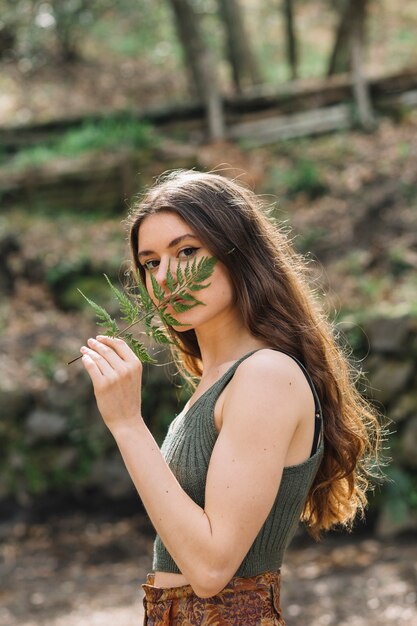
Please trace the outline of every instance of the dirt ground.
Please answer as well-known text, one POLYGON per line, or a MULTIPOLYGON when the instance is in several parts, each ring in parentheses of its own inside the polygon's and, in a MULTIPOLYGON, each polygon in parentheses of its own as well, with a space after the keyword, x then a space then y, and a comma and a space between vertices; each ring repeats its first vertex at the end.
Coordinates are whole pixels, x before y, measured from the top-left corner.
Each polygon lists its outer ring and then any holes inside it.
MULTIPOLYGON (((143 514, 130 515, 112 520, 83 513, 75 513, 40 524, 23 522, 0 524, 0 626, 139 626, 143 620, 141 584, 150 568, 153 532, 143 514)), ((385 623, 400 626, 415 626, 417 622, 417 537, 385 541, 360 533, 349 537, 330 535, 318 545, 300 534, 288 552, 283 570, 282 606, 288 626, 378 626, 385 623)))

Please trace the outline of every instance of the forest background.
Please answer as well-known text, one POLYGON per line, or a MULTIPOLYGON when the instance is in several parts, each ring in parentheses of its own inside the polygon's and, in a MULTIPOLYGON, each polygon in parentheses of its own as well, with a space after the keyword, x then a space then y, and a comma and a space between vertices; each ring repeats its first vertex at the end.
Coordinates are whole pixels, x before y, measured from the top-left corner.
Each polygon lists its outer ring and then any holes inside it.
MULTIPOLYGON (((402 626, 416 620, 417 438, 417 185, 417 5, 411 0, 398 3, 393 0, 161 0, 50 0, 0 0, 0 477, 1 625, 131 622, 136 584, 148 568, 153 535, 112 439, 100 421, 88 379, 79 364, 66 365, 97 326, 76 287, 118 315, 103 274, 122 286, 129 255, 123 221, 135 197, 163 171, 178 167, 219 168, 225 176, 237 177, 259 192, 289 230, 295 247, 309 259, 311 280, 346 352, 360 372, 357 385, 391 421, 385 456, 392 458, 385 471, 389 480, 377 485, 366 517, 350 538, 335 533, 321 547, 311 546, 301 529, 289 558, 286 597, 289 624, 378 624, 382 616, 402 626)), ((152 346, 159 365, 145 367, 144 416, 159 442, 189 394, 169 363, 168 353, 152 346)))

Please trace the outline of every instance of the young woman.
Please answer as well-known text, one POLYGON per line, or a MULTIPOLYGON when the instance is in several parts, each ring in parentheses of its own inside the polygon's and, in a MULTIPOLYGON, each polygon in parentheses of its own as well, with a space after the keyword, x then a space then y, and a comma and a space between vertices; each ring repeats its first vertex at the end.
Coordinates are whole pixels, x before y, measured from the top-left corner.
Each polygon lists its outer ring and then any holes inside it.
POLYGON ((180 170, 159 181, 133 210, 129 222, 133 263, 154 302, 151 274, 166 293, 167 264, 186 263, 188 259, 216 256, 217 262, 208 287, 193 293, 203 303, 174 317, 185 326, 172 326, 168 330, 176 344, 171 351, 184 377, 199 382, 186 406, 171 424, 161 451, 144 423, 141 412, 141 364, 122 340, 99 336, 81 349, 84 365, 92 380, 99 409, 113 436, 157 534, 154 547, 153 573, 149 573, 144 587, 145 625, 257 626, 284 625, 279 599, 281 559, 301 518, 314 538, 337 524, 350 528, 357 513, 365 510, 370 460, 374 460, 380 443, 377 415, 355 389, 353 370, 308 283, 306 261, 294 251, 282 229, 271 221, 253 192, 219 175, 180 170))

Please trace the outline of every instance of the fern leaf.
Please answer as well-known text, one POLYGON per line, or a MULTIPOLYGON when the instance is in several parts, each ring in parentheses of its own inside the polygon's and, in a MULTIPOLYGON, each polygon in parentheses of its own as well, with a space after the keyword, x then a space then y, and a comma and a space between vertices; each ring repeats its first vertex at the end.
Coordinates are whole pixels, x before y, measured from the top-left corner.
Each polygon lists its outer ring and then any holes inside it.
POLYGON ((124 337, 123 337, 126 342, 140 361, 144 363, 156 363, 157 361, 150 356, 145 347, 143 343, 139 341, 130 333, 125 333, 124 337))
POLYGON ((97 304, 86 296, 79 288, 78 290, 79 292, 89 304, 93 309, 98 319, 97 324, 106 328, 107 332, 110 336, 116 336, 119 332, 119 328, 116 322, 109 314, 104 308, 97 304))
POLYGON ((143 283, 138 270, 137 283, 137 287, 139 291, 139 294, 143 308, 147 311, 152 310, 154 306, 153 302, 144 284, 143 283))
POLYGON ((157 311, 155 306, 144 284, 143 284, 140 276, 138 276, 137 286, 139 293, 139 304, 142 308, 144 312, 144 317, 143 321, 145 326, 145 330, 146 334, 149 334, 149 328, 157 311))
POLYGON ((187 288, 191 291, 198 291, 206 288, 209 287, 211 283, 206 283, 204 284, 192 284, 187 286, 187 288))
POLYGON ((164 309, 160 311, 160 316, 164 323, 165 323, 170 326, 189 326, 189 324, 185 324, 181 323, 177 320, 170 314, 165 312, 165 309, 164 309))
POLYGON ((173 311, 179 313, 187 311, 191 309, 196 305, 194 304, 187 304, 180 302, 176 302, 172 305, 173 311))
POLYGON ((150 273, 151 281, 154 294, 160 304, 164 299, 165 295, 163 290, 152 273, 150 273))
MULTIPOLYGON (((184 281, 184 278, 180 263, 178 263, 176 271, 178 285, 182 285, 184 281)), ((188 261, 187 262, 188 264, 188 261)))
POLYGON ((150 332, 152 337, 157 343, 164 344, 168 344, 172 343, 168 336, 167 336, 162 328, 155 326, 150 327, 150 332))
POLYGON ((169 263, 167 270, 166 279, 166 283, 167 287, 171 293, 175 288, 175 280, 170 268, 170 264, 169 263))
POLYGON ((195 271, 197 259, 195 256, 192 262, 191 267, 190 266, 189 260, 187 258, 187 262, 185 270, 185 274, 186 280, 187 282, 191 280, 195 271))
POLYGON ((191 293, 187 292, 182 292, 184 293, 180 293, 179 297, 184 300, 194 304, 194 305, 198 304, 206 306, 205 305, 205 303, 201 301, 196 298, 191 293))
POLYGON ((203 257, 198 264, 193 277, 193 282, 203 282, 209 278, 213 271, 215 264, 218 260, 214 257, 203 257))
POLYGON ((105 278, 120 306, 121 315, 121 319, 125 320, 130 324, 134 323, 138 316, 138 310, 127 296, 113 285, 110 280, 106 274, 104 274, 105 278))

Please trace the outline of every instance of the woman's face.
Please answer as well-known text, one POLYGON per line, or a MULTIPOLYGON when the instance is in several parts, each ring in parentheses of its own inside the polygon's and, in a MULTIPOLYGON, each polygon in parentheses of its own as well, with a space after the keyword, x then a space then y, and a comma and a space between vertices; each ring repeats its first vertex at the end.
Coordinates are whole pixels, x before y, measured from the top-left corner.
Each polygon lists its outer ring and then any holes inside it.
MULTIPOLYGON (((190 226, 179 216, 175 213, 170 211, 161 211, 145 218, 140 226, 138 234, 138 256, 139 264, 145 269, 146 287, 153 301, 157 304, 157 299, 152 290, 151 273, 168 296, 169 292, 166 283, 166 274, 169 262, 172 273, 175 277, 175 270, 179 261, 184 268, 188 258, 191 263, 196 256, 198 262, 202 257, 213 256, 190 226)), ((234 312, 233 298, 233 287, 226 267, 218 261, 211 276, 205 283, 209 282, 210 286, 199 291, 192 292, 197 299, 204 303, 182 313, 174 312, 170 306, 167 311, 180 322, 188 325, 173 327, 178 331, 201 327, 217 318, 221 321, 222 316, 228 315, 234 312)))

